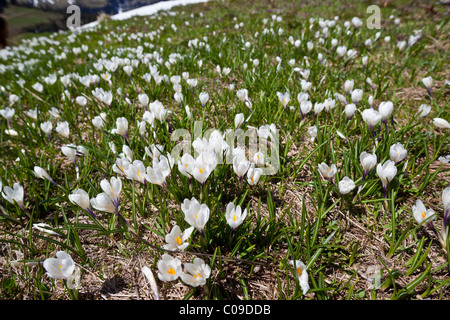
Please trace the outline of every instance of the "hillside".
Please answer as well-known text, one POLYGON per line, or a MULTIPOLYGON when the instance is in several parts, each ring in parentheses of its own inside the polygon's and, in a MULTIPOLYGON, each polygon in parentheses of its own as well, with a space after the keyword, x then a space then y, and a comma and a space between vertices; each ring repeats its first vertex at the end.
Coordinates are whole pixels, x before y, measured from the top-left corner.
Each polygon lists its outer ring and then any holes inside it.
MULTIPOLYGON (((450 95, 448 6, 434 2, 378 1, 379 25, 370 24, 372 1, 326 1, 215 0, 163 10, 151 15, 107 19, 75 30, 26 37, 0 53, 0 144, 3 164, 0 169, 0 300, 307 300, 449 300, 450 243, 448 223, 450 216, 450 95)), ((176 313, 176 308, 168 308, 166 315, 176 313)))

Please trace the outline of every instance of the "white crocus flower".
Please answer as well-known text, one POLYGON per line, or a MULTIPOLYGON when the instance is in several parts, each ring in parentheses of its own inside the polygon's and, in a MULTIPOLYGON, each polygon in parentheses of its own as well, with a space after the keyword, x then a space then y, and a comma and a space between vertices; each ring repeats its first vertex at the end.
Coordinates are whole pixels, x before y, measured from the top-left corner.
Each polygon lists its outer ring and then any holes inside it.
POLYGON ((209 219, 210 214, 210 210, 206 204, 201 204, 193 197, 190 199, 185 199, 181 205, 181 209, 185 216, 185 220, 193 227, 197 229, 203 237, 205 226, 209 219))
POLYGON ((349 177, 345 176, 339 183, 339 190, 341 194, 347 194, 353 190, 356 186, 353 180, 352 181, 349 177))
POLYGON ((158 274, 158 278, 162 281, 172 281, 177 279, 182 273, 181 261, 179 259, 171 257, 171 256, 167 254, 163 254, 162 259, 157 262, 158 274))
POLYGON ((120 117, 116 119, 116 128, 114 132, 120 135, 125 139, 128 139, 128 120, 124 117, 120 117))
POLYGON ((192 171, 194 168, 195 159, 189 154, 188 153, 184 153, 180 160, 178 160, 178 168, 180 172, 181 173, 185 176, 190 178, 192 174, 192 171))
POLYGON ((250 161, 248 161, 245 155, 238 155, 233 157, 233 169, 234 171, 241 180, 242 178, 248 170, 250 166, 250 161))
POLYGON ((54 279, 62 279, 67 280, 74 272, 76 267, 74 262, 69 254, 63 251, 58 251, 56 254, 56 258, 48 258, 44 260, 43 266, 48 276, 54 279))
POLYGON ((298 260, 293 260, 289 261, 289 263, 292 267, 295 273, 299 280, 299 283, 302 289, 302 291, 304 295, 309 291, 310 287, 308 281, 308 274, 306 268, 306 266, 302 261, 298 260))
POLYGON ((95 217, 90 204, 90 199, 88 194, 85 190, 81 189, 76 189, 68 196, 71 203, 77 205, 87 212, 92 216, 95 217))
POLYGON ((194 178, 203 185, 210 175, 214 170, 217 164, 217 159, 215 154, 211 151, 205 150, 198 155, 193 164, 193 167, 191 173, 194 178))
POLYGON ((143 93, 144 94, 139 94, 138 97, 139 102, 140 102, 146 109, 149 103, 149 98, 147 94, 143 93))
POLYGON ((235 206, 233 202, 231 202, 227 205, 226 210, 225 217, 228 224, 231 228, 233 230, 235 230, 238 226, 242 224, 245 219, 247 215, 247 209, 242 210, 240 205, 235 206))
POLYGON ((427 210, 423 203, 420 199, 416 199, 416 204, 412 206, 413 215, 415 219, 418 223, 422 223, 425 220, 435 215, 435 214, 434 210, 430 209, 427 210))
POLYGON ((419 113, 420 111, 419 117, 424 117, 428 115, 431 110, 431 106, 424 104, 420 105, 420 106, 418 110, 419 113))
POLYGON ((93 208, 99 211, 101 211, 111 213, 117 213, 117 211, 116 207, 111 198, 108 194, 103 192, 103 193, 98 194, 95 198, 90 199, 90 203, 92 207, 93 208))
POLYGON ((209 94, 206 92, 202 92, 199 94, 199 98, 202 105, 203 108, 209 99, 209 94))
POLYGON ((25 207, 23 203, 24 194, 24 190, 20 183, 14 183, 12 188, 8 186, 4 186, 2 189, 2 197, 10 203, 13 204, 17 203, 16 204, 22 209, 26 208, 25 207))
POLYGON ((446 120, 442 118, 435 118, 433 119, 433 123, 437 128, 446 129, 450 129, 450 123, 446 120))
POLYGON ((142 161, 140 160, 134 160, 133 162, 128 165, 126 170, 124 170, 125 176, 126 174, 127 179, 134 180, 135 180, 143 184, 145 184, 146 180, 146 169, 142 161))
POLYGON ((359 89, 354 89, 351 94, 351 98, 353 103, 357 104, 362 100, 363 94, 363 90, 359 89))
POLYGON ((146 180, 153 184, 158 184, 156 185, 164 186, 166 178, 170 175, 173 164, 170 159, 163 155, 158 158, 153 158, 152 167, 147 167, 147 173, 145 177, 146 180))
POLYGON ((285 92, 284 94, 280 92, 277 92, 276 94, 278 98, 284 109, 286 109, 287 105, 288 104, 290 100, 290 96, 289 92, 285 92))
POLYGON ((362 115, 363 121, 367 124, 370 130, 372 130, 381 120, 381 114, 377 111, 371 108, 370 108, 363 110, 362 115))
POLYGON ((323 175, 322 176, 331 182, 332 182, 333 178, 337 172, 337 168, 335 164, 333 164, 330 166, 324 163, 322 163, 318 165, 319 172, 323 175))
POLYGON ((255 168, 255 164, 252 163, 249 168, 247 172, 247 182, 252 186, 257 184, 258 183, 263 171, 261 168, 255 168))
POLYGON ((235 129, 237 129, 244 121, 245 120, 244 115, 243 113, 240 113, 236 114, 234 122, 235 122, 235 129))
POLYGON ((395 165, 395 161, 388 160, 383 164, 379 163, 377 166, 377 171, 376 169, 377 174, 382 182, 383 191, 385 199, 387 196, 387 190, 389 182, 394 178, 397 173, 397 169, 395 165))
POLYGON ((346 105, 344 111, 347 116, 347 121, 348 121, 352 118, 355 113, 356 109, 356 105, 353 103, 351 103, 346 105))
POLYGON ((430 96, 432 95, 431 90, 431 88, 433 84, 433 80, 431 76, 427 76, 429 77, 426 77, 422 79, 422 83, 424 84, 427 89, 428 92, 430 96))
POLYGON ((201 258, 194 258, 193 263, 185 263, 184 267, 187 273, 183 273, 180 277, 182 281, 189 285, 193 287, 201 286, 206 284, 206 280, 210 277, 211 271, 210 266, 205 263, 201 258))
POLYGON ((50 140, 51 132, 53 128, 53 126, 51 122, 49 121, 47 121, 40 124, 40 126, 41 130, 46 134, 49 140, 50 140))
POLYGON ((190 237, 195 227, 191 227, 187 228, 183 233, 181 230, 179 226, 175 225, 172 229, 170 233, 166 234, 165 239, 166 243, 163 247, 164 249, 173 251, 174 250, 184 250, 189 244, 189 242, 187 241, 190 237))
POLYGON ((401 143, 396 143, 390 147, 390 159, 396 163, 394 164, 397 164, 403 160, 406 156, 407 155, 407 151, 401 143))
POLYGON ((58 123, 55 129, 59 134, 67 139, 69 138, 70 131, 69 127, 69 123, 67 121, 63 121, 58 123))
POLYGON ((115 207, 117 209, 119 205, 119 199, 122 188, 122 182, 120 178, 112 177, 109 182, 107 179, 105 179, 101 180, 100 185, 105 194, 109 196, 115 207))
POLYGON ((364 151, 360 154, 360 162, 362 166, 363 170, 363 176, 362 181, 364 181, 369 171, 371 170, 376 166, 377 162, 377 158, 376 154, 371 154, 364 151))
POLYGON ((42 168, 38 166, 35 166, 34 169, 34 173, 37 178, 46 179, 58 186, 59 186, 50 176, 47 172, 47 171, 42 168))
POLYGON ((381 102, 378 109, 379 113, 381 116, 381 120, 386 126, 387 129, 387 122, 392 114, 393 110, 393 103, 390 101, 384 101, 382 102, 381 102))

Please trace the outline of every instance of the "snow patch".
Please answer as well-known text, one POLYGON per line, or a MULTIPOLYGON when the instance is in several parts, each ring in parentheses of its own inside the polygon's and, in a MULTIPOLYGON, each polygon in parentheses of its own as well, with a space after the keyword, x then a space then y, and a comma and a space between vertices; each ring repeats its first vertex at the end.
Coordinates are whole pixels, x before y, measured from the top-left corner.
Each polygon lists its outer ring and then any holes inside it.
MULTIPOLYGON (((172 0, 170 1, 163 1, 153 4, 145 6, 124 12, 121 12, 110 17, 113 20, 125 20, 137 16, 148 16, 156 13, 162 10, 168 10, 175 6, 186 5, 197 3, 203 3, 209 0, 172 0)), ((95 21, 84 25, 79 28, 83 28, 82 29, 96 26, 98 23, 98 21, 95 21)))

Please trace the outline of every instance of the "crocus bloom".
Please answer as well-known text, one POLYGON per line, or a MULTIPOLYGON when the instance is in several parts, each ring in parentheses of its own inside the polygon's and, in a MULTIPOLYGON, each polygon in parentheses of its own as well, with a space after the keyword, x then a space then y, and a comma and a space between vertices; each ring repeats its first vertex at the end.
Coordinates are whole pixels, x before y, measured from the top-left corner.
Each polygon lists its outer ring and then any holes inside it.
POLYGON ((370 108, 363 110, 362 115, 363 121, 367 124, 370 130, 374 130, 373 129, 381 120, 381 114, 377 111, 371 108, 370 108))
POLYGON ((390 101, 384 101, 380 103, 379 108, 379 112, 381 116, 381 120, 385 125, 387 130, 387 122, 393 111, 393 103, 390 101))
POLYGON ((306 268, 306 266, 302 261, 298 260, 292 260, 288 262, 292 267, 293 268, 295 273, 299 280, 299 283, 302 289, 303 294, 305 294, 309 291, 310 287, 308 281, 308 274, 306 268))
POLYGON ((241 89, 237 91, 236 94, 238 98, 241 102, 246 102, 248 99, 248 90, 246 89, 241 89))
POLYGON ((181 230, 179 226, 175 225, 172 229, 170 233, 166 234, 165 239, 166 243, 163 247, 164 249, 169 250, 184 250, 189 244, 188 240, 192 233, 195 227, 191 227, 187 228, 183 233, 181 230))
POLYGON ((61 149, 62 153, 75 163, 76 163, 77 147, 77 146, 73 144, 69 144, 61 147, 61 149))
POLYGON ((156 184, 161 186, 164 185, 166 178, 170 175, 171 171, 171 167, 174 165, 171 163, 171 159, 168 158, 164 155, 160 155, 160 158, 153 158, 153 162, 152 167, 147 167, 147 174, 145 177, 146 180, 153 184, 156 184))
POLYGON ((90 199, 88 194, 85 190, 81 189, 76 189, 68 196, 71 203, 77 205, 87 212, 92 216, 95 217, 90 205, 90 199))
POLYGON ((345 92, 349 93, 350 94, 352 92, 354 84, 354 80, 346 80, 344 84, 344 88, 345 92))
POLYGON ((46 170, 38 166, 35 166, 34 169, 34 173, 37 178, 47 179, 48 180, 56 185, 60 186, 49 176, 49 175, 46 170))
POLYGON ((353 103, 346 105, 344 111, 347 116, 347 121, 349 121, 353 116, 356 110, 356 105, 353 103))
POLYGON ((202 105, 203 108, 209 99, 209 94, 206 92, 202 92, 199 94, 199 98, 202 105))
POLYGON ((356 186, 353 180, 352 180, 346 176, 339 182, 339 190, 341 194, 346 194, 352 191, 356 186))
MULTIPOLYGON (((106 179, 101 180, 100 185, 105 194, 109 196, 115 207, 117 209, 119 205, 119 197, 121 192, 122 186, 122 182, 120 178, 111 177, 110 182, 106 179)), ((106 211, 109 212, 111 211, 106 211)))
POLYGON ((360 162, 363 168, 363 176, 362 181, 364 181, 369 171, 371 170, 376 166, 377 162, 377 158, 376 154, 371 154, 364 151, 360 154, 360 162))
POLYGON ((247 172, 247 182, 252 186, 257 184, 262 174, 263 170, 260 168, 255 168, 255 164, 252 163, 249 168, 247 172))
POLYGON ((41 130, 46 134, 49 140, 50 140, 50 137, 53 126, 51 122, 49 121, 47 121, 40 124, 40 126, 41 130))
POLYGON ((442 200, 444 208, 444 215, 448 215, 450 212, 450 187, 448 187, 444 189, 442 193, 442 200))
POLYGON ((306 116, 312 109, 312 105, 313 106, 311 101, 301 101, 300 104, 300 109, 302 116, 306 116))
POLYGON ((2 190, 2 194, 3 198, 12 204, 16 203, 21 209, 25 208, 23 203, 24 191, 22 186, 18 183, 14 183, 12 188, 8 186, 4 186, 2 190))
POLYGON ((157 266, 159 272, 158 273, 158 278, 162 281, 172 281, 177 279, 182 273, 181 262, 179 259, 171 257, 171 256, 167 254, 163 254, 162 259, 158 261, 157 266))
POLYGON ((234 122, 235 122, 235 129, 236 129, 243 123, 245 118, 244 119, 244 115, 243 113, 239 113, 237 114, 236 114, 234 122))
POLYGON ((238 175, 239 179, 243 179, 242 178, 249 168, 250 167, 250 163, 245 156, 246 155, 238 155, 233 157, 233 168, 234 172, 238 175))
POLYGON ((203 185, 215 168, 217 164, 217 159, 214 153, 210 151, 202 151, 195 160, 193 164, 193 168, 191 172, 192 176, 199 182, 203 185))
POLYGON ((141 269, 145 276, 149 282, 153 292, 156 300, 159 300, 159 294, 155 279, 152 272, 151 271, 147 266, 145 266, 141 269))
POLYGON ((434 210, 430 209, 427 210, 424 205, 422 201, 420 199, 416 199, 416 204, 412 207, 413 215, 417 222, 420 223, 425 220, 434 215, 435 214, 434 210))
POLYGON ((430 96, 432 96, 431 89, 432 83, 433 85, 433 80, 431 76, 427 77, 426 77, 422 79, 422 83, 424 84, 427 89, 428 92, 430 96))
POLYGON ((194 167, 194 164, 195 160, 190 154, 186 153, 185 152, 179 161, 178 159, 178 168, 180 172, 181 173, 185 176, 187 177, 191 177, 192 173, 191 173, 194 167))
POLYGON ((135 180, 143 184, 145 184, 146 179, 145 178, 145 173, 146 169, 142 161, 140 160, 135 160, 127 166, 127 168, 124 172, 127 178, 131 180, 135 180))
POLYGON ((397 169, 395 165, 395 161, 388 160, 383 164, 379 163, 376 170, 377 174, 381 180, 382 182, 383 191, 385 199, 387 196, 387 190, 389 182, 394 178, 397 172, 397 169))
POLYGON ((147 107, 149 102, 149 98, 147 94, 143 93, 144 94, 139 94, 138 97, 139 102, 145 107, 147 107))
POLYGON ((164 106, 159 100, 157 100, 155 101, 150 103, 149 106, 150 111, 154 116, 157 119, 162 122, 163 121, 164 121, 168 112, 168 111, 164 106))
POLYGON ((314 141, 317 136, 317 128, 316 126, 312 126, 308 128, 308 133, 310 136, 311 141, 314 141))
POLYGON ((420 112, 419 117, 424 117, 429 114, 429 113, 431 110, 431 106, 425 104, 421 104, 423 105, 420 105, 418 112, 420 112))
POLYGON ((434 118, 433 121, 433 123, 436 127, 444 129, 450 129, 450 123, 446 120, 442 118, 434 118))
POLYGON ((203 236, 204 228, 209 219, 210 214, 210 210, 206 204, 201 204, 193 197, 190 199, 185 199, 181 205, 182 210, 185 215, 185 219, 191 226, 195 228, 199 231, 203 236))
POLYGON ((116 213, 118 212, 116 207, 111 198, 108 194, 103 192, 103 193, 98 194, 95 198, 90 199, 90 203, 93 208, 100 211, 111 213, 116 213))
POLYGON ((68 279, 72 275, 75 270, 75 264, 70 255, 63 251, 58 251, 56 254, 56 258, 48 258, 44 260, 43 266, 47 272, 48 276, 54 279, 68 279))
POLYGON ((396 163, 394 164, 397 164, 403 160, 406 156, 407 155, 407 151, 401 143, 396 143, 390 147, 390 159, 396 163))
POLYGON ((70 131, 68 122, 67 121, 63 121, 58 123, 55 129, 59 134, 67 139, 68 138, 69 138, 70 131))
POLYGON ((363 90, 359 89, 354 89, 351 94, 352 102, 356 104, 357 104, 362 100, 363 94, 363 90))
POLYGON ((225 217, 228 224, 231 228, 233 230, 235 230, 238 226, 242 224, 247 215, 247 209, 244 209, 244 212, 239 205, 235 206, 233 202, 231 202, 227 205, 226 210, 226 212, 225 217))
POLYGON ((332 182, 332 180, 337 171, 337 168, 335 164, 333 164, 330 166, 324 163, 322 163, 318 165, 319 172, 327 179, 331 182, 332 182))
POLYGON ((210 277, 211 271, 210 266, 205 263, 201 258, 194 258, 193 263, 185 263, 184 267, 187 273, 183 273, 180 277, 182 281, 191 286, 195 287, 206 284, 206 280, 210 277))
POLYGON ((129 138, 128 137, 128 120, 124 117, 120 117, 116 119, 116 128, 114 132, 120 135, 125 139, 129 138))
POLYGON ((285 109, 290 100, 290 96, 289 92, 285 92, 284 94, 280 92, 278 92, 276 93, 279 100, 284 108, 285 109))

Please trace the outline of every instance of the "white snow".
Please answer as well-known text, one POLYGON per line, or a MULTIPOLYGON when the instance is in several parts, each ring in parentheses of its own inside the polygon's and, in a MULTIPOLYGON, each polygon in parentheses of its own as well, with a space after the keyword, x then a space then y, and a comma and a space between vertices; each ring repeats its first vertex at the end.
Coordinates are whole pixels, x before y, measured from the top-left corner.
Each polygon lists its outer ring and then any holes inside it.
MULTIPOLYGON (((169 1, 161 1, 157 3, 145 6, 124 12, 119 13, 111 16, 111 20, 125 20, 137 16, 146 16, 154 14, 162 10, 168 10, 176 6, 207 2, 209 0, 171 0, 169 1)), ((96 26, 99 23, 96 21, 89 23, 82 26, 79 28, 88 28, 96 26)))

